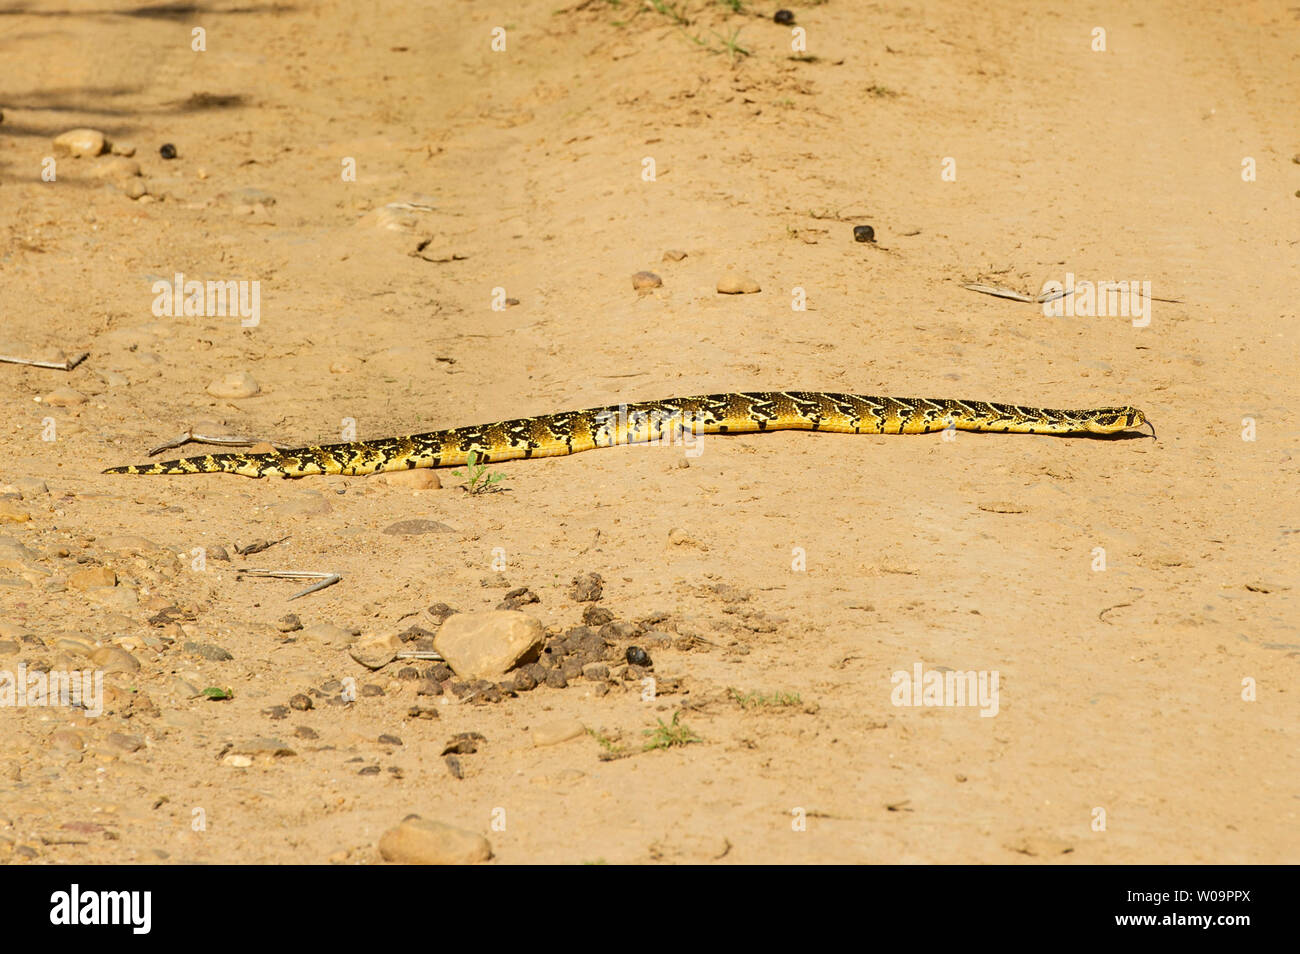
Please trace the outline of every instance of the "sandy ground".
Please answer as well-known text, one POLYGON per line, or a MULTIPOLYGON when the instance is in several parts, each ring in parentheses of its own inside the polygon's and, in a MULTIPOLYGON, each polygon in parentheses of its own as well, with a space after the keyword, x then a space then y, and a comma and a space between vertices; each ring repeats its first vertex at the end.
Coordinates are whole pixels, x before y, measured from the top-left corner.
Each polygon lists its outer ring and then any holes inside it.
POLYGON ((1296 13, 1284 3, 1055 4, 829 3, 794 6, 807 55, 767 8, 684 2, 684 23, 633 2, 227 4, 161 7, 47 1, 3 4, 0 14, 0 354, 90 353, 72 372, 1 364, 0 669, 78 669, 106 645, 126 650, 140 669, 109 673, 103 715, 30 705, 1 711, 0 856, 15 862, 377 862, 379 835, 413 812, 488 836, 497 862, 1294 862, 1300 859, 1298 730, 1296 258, 1300 169, 1289 123, 1300 95, 1296 13), (786 433, 708 439, 696 459, 675 448, 633 448, 501 465, 505 492, 469 496, 445 470, 442 490, 417 491, 367 478, 110 477, 101 468, 135 461, 199 420, 282 444, 374 437, 676 394, 771 388, 970 398, 1060 407, 1141 406, 1160 439, 1098 440, 1006 435, 851 436, 786 433), (582 620, 569 581, 587 571, 604 576, 603 608, 670 634, 651 648, 658 692, 582 679, 485 704, 418 695, 395 663, 372 674, 340 648, 275 627, 285 613, 371 635, 435 626, 424 607, 490 608, 523 585, 541 600, 524 608, 560 631, 582 620), (1062 317, 962 288, 977 281, 1031 292, 1065 278, 1152 283, 1149 325, 1105 315, 1062 317), (260 281, 260 319, 154 314, 154 281, 260 281), (998 674, 997 708, 895 705, 894 674, 918 667, 998 674), (52 138, 82 125, 134 146, 148 196, 133 201, 95 159, 56 155, 52 138), (241 566, 340 572, 343 582, 289 604, 298 583, 235 578, 241 566), (644 752, 645 731, 676 716, 700 741, 644 752), (211 396, 208 383, 244 371, 261 387, 245 400, 211 396), (536 747, 536 726, 576 718, 592 734, 536 747), (485 737, 454 778, 442 751, 462 731, 485 737), (755 278, 760 294, 721 296, 714 285, 730 266, 755 278), (415 518, 451 529, 412 537, 382 531, 415 518), (640 296, 630 278, 646 268, 664 285, 640 296), (234 547, 289 536, 268 551, 240 557, 234 547), (276 710, 315 688, 314 710, 276 710), (226 702, 189 695, 210 686, 233 691, 226 702), (82 588, 100 566, 117 585, 82 588), (194 643, 223 648, 231 659, 197 656, 194 643), (876 244, 854 242, 857 224, 873 225, 876 244), (294 754, 257 754, 269 736, 294 754))

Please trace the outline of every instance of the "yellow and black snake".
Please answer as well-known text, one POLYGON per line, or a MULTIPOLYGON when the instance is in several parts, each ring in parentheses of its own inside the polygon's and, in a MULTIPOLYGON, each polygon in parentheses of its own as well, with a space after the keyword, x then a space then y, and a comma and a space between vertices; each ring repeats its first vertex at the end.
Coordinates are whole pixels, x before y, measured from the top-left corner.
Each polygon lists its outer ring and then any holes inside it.
POLYGON ((223 472, 255 477, 269 476, 296 477, 317 474, 355 475, 464 464, 472 451, 479 463, 566 455, 601 447, 626 444, 683 442, 687 435, 736 433, 793 429, 866 434, 911 434, 947 430, 1068 435, 1111 434, 1149 424, 1142 410, 1130 406, 1074 410, 1063 410, 963 400, 884 397, 825 392, 789 392, 722 393, 571 411, 401 437, 314 446, 272 453, 227 453, 107 469, 107 474, 185 474, 223 472))

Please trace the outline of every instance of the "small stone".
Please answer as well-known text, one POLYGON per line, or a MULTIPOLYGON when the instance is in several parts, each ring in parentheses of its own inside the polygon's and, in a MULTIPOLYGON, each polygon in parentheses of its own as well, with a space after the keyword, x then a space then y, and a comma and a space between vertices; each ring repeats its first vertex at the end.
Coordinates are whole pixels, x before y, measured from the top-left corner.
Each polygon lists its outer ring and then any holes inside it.
POLYGON ((603 625, 600 630, 600 636, 609 641, 618 641, 635 638, 643 634, 645 630, 641 624, 631 621, 616 621, 603 625))
POLYGON ((230 562, 231 560, 228 550, 223 546, 218 545, 207 548, 207 556, 212 559, 225 562, 230 562))
POLYGON ((572 582, 572 588, 570 592, 571 598, 577 602, 594 602, 601 598, 603 590, 603 579, 599 573, 586 573, 574 578, 572 582))
POLYGON ((262 737, 253 739, 234 748, 233 753, 237 755, 261 756, 274 758, 278 757, 295 756, 296 752, 281 740, 277 738, 262 737))
POLYGON ((428 607, 427 611, 436 624, 441 625, 448 618, 453 615, 458 611, 444 603, 435 603, 428 607))
POLYGON ((389 734, 381 734, 378 738, 378 743, 396 746, 401 746, 404 744, 401 738, 395 735, 389 734))
POLYGON ((534 690, 538 684, 538 680, 526 669, 521 669, 515 673, 512 685, 515 692, 524 692, 534 690))
POLYGON ((140 176, 141 170, 139 163, 134 160, 118 156, 113 156, 98 161, 91 167, 90 172, 91 177, 99 179, 110 179, 114 181, 123 182, 131 178, 140 176))
POLYGON ((43 397, 43 402, 49 406, 62 407, 77 406, 86 402, 88 397, 74 389, 66 387, 61 387, 51 392, 43 397))
POLYGON ((345 648, 353 642, 355 638, 353 633, 336 625, 329 623, 321 623, 302 629, 300 638, 320 644, 329 648, 345 648))
POLYGON ((177 158, 178 153, 174 144, 166 143, 161 146, 159 151, 162 158, 166 160, 171 160, 177 158))
POLYGON ((77 590, 85 590, 97 587, 112 587, 117 585, 117 577, 115 571, 107 567, 91 567, 73 573, 68 577, 67 586, 77 590))
POLYGON ((675 262, 680 261, 687 257, 687 253, 683 251, 674 249, 664 251, 662 260, 675 262))
POLYGON ((540 598, 527 587, 519 587, 507 592, 502 603, 497 605, 496 610, 514 610, 522 606, 540 602, 540 598))
MULTIPOLYGON (((15 502, 8 500, 0 500, 0 523, 26 523, 32 518, 29 513, 15 502)), ((32 566, 25 560, 21 562, 28 567, 32 566)))
POLYGON ((64 728, 55 730, 50 736, 49 744, 56 749, 69 752, 81 752, 85 746, 85 741, 82 734, 73 729, 64 728))
POLYGON ((419 491, 441 489, 442 485, 436 472, 428 468, 419 468, 403 471, 397 471, 377 475, 377 482, 382 485, 406 488, 419 491))
POLYGON ((635 291, 646 292, 654 288, 661 287, 663 283, 661 277, 654 273, 649 271, 637 271, 632 277, 632 284, 635 291))
POLYGON ((855 241, 861 243, 866 243, 875 242, 875 233, 873 227, 868 225, 859 225, 854 227, 853 232, 855 241))
POLYGON ((148 189, 146 184, 141 178, 133 178, 126 181, 122 188, 123 193, 130 199, 137 200, 142 198, 148 195, 148 189))
POLYGON ((625 654, 625 658, 630 665, 645 667, 650 667, 652 664, 649 655, 640 647, 634 645, 628 647, 625 654))
POLYGON ((671 545, 678 546, 686 546, 702 548, 702 545, 692 536, 686 531, 680 528, 674 528, 669 531, 668 541, 671 545))
POLYGON ((253 377, 246 371, 230 372, 225 376, 210 383, 205 390, 214 397, 229 399, 238 399, 250 397, 259 393, 260 387, 253 377))
POLYGON ((77 128, 66 132, 55 138, 53 142, 55 152, 69 155, 75 158, 87 156, 92 157, 102 154, 105 150, 108 144, 104 134, 97 130, 86 128, 77 128))
POLYGON ((602 662, 594 662, 586 664, 582 668, 582 674, 584 678, 593 681, 604 681, 609 679, 610 671, 609 666, 602 662))
POLYGON ((425 678, 418 680, 416 687, 416 694, 426 696, 438 696, 443 694, 442 683, 437 680, 425 678))
POLYGON ((106 672, 134 672, 140 670, 140 664, 137 658, 125 650, 115 646, 106 646, 98 649, 90 654, 89 659, 95 666, 106 672))
POLYGON ((240 754, 231 754, 223 757, 223 764, 238 768, 246 768, 252 766, 252 760, 249 756, 240 754))
POLYGON ((717 284, 717 291, 721 294, 751 294, 760 292, 761 288, 756 281, 747 275, 742 274, 733 270, 728 270, 719 280, 717 284))
POLYGON ((370 635, 361 637, 349 648, 349 653, 355 661, 372 670, 377 670, 393 661, 402 647, 400 636, 391 633, 382 635, 370 635))
POLYGON ((563 672, 559 669, 551 669, 547 671, 545 679, 545 685, 550 688, 559 689, 563 689, 567 687, 568 683, 567 679, 563 672))
POLYGON ((453 528, 443 523, 425 519, 414 519, 395 522, 384 529, 383 533, 390 535, 418 535, 432 533, 454 532, 453 528))
POLYGON ((539 651, 544 638, 543 626, 536 618, 515 610, 496 610, 456 614, 442 624, 435 639, 436 649, 460 678, 483 678, 500 679, 510 670, 539 651))
POLYGON ((191 642, 184 643, 183 648, 185 652, 211 661, 218 662, 228 661, 234 658, 230 652, 222 647, 216 645, 191 642))
POLYGON ((312 698, 304 693, 297 693, 290 698, 289 703, 290 708, 297 711, 308 711, 314 708, 314 704, 312 698))
POLYGON ((608 609, 603 607, 589 606, 584 608, 583 613, 583 623, 588 626, 593 627, 599 627, 611 622, 614 618, 614 614, 608 609))
POLYGON ((134 752, 144 747, 145 742, 140 736, 121 733, 119 732, 112 732, 107 737, 106 742, 112 747, 128 752, 134 752))
POLYGON ((532 734, 533 745, 539 747, 557 744, 584 735, 586 731, 585 727, 580 721, 572 719, 562 719, 547 722, 534 727, 532 734))
POLYGON ((295 614, 287 614, 276 621, 275 628, 282 633, 287 633, 296 632, 302 630, 303 626, 299 617, 295 614))
POLYGON ((134 156, 137 147, 132 143, 126 142, 115 142, 111 144, 111 151, 113 155, 128 157, 134 156))

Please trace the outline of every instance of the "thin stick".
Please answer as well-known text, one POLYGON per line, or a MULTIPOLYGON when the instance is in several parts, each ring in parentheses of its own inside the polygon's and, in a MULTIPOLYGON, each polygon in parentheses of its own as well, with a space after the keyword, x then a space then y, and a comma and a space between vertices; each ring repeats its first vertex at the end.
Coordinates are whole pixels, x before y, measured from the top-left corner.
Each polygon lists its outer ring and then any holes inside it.
POLYGON ((88 357, 89 353, 84 352, 62 362, 53 362, 29 359, 12 356, 0 355, 0 362, 58 370, 70 371, 88 357))
POLYGON ((329 573, 306 571, 251 569, 239 569, 236 577, 248 576, 283 579, 315 579, 319 582, 289 597, 288 601, 294 600, 332 585, 341 581, 341 575, 336 573, 329 573))
MULTIPOLYGON (((149 451, 148 456, 154 456, 166 450, 177 448, 191 442, 203 443, 221 446, 250 446, 262 442, 254 439, 242 437, 235 435, 222 435, 216 436, 199 434, 190 429, 174 439, 164 443, 149 451)), ((293 449, 292 445, 280 444, 272 442, 267 442, 280 451, 293 449)))

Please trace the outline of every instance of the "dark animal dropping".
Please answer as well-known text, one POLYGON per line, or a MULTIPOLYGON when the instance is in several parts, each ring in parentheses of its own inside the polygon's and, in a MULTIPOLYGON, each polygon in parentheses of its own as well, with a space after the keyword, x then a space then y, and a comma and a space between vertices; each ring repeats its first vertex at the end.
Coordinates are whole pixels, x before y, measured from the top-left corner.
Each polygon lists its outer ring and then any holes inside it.
POLYGON ((626 660, 629 664, 639 666, 648 667, 652 664, 649 656, 644 649, 636 646, 629 646, 626 651, 626 660))
POLYGON ((860 242, 875 242, 875 235, 873 227, 866 225, 854 226, 853 232, 855 241, 860 242))
POLYGON ((161 146, 160 151, 161 158, 168 160, 176 158, 177 154, 176 147, 170 143, 166 143, 161 146))

